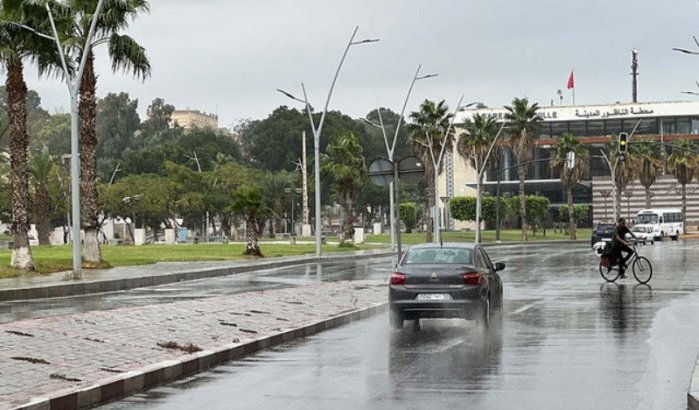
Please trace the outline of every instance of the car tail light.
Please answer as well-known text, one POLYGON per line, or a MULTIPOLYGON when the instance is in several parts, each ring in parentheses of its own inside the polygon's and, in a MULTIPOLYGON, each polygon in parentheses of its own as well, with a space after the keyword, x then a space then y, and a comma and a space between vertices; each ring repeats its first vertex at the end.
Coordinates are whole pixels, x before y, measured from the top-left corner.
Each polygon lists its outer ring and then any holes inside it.
POLYGON ((463 275, 464 284, 469 285, 480 285, 483 281, 483 274, 479 272, 470 272, 472 273, 467 273, 463 275))
POLYGON ((396 272, 391 275, 390 280, 390 285, 404 285, 406 280, 406 275, 398 272, 396 272))

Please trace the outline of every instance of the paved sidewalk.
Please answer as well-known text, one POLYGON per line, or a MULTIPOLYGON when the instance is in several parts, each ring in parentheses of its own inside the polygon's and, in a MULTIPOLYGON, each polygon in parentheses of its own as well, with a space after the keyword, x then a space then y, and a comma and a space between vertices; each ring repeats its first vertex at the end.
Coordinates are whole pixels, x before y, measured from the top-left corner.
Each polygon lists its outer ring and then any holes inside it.
POLYGON ((178 302, 162 305, 91 312, 83 314, 22 321, 0 325, 0 408, 71 409, 111 400, 173 379, 181 375, 203 370, 217 363, 235 358, 267 346, 311 334, 381 310, 387 301, 386 285, 381 281, 329 282, 287 289, 280 289, 178 302))

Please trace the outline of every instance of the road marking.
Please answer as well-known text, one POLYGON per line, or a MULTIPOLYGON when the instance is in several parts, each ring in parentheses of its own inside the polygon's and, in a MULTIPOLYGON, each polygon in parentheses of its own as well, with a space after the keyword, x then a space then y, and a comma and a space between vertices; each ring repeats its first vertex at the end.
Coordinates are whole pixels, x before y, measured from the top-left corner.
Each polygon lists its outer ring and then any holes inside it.
POLYGON ((522 307, 512 312, 512 314, 519 314, 524 312, 532 308, 541 303, 542 302, 536 302, 529 304, 522 307))

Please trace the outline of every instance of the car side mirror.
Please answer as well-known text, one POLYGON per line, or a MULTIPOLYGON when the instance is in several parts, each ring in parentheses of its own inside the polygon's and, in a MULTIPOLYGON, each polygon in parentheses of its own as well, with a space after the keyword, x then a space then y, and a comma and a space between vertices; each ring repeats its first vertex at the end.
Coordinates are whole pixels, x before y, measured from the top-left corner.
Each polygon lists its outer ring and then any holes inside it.
POLYGON ((506 268, 506 264, 502 262, 496 262, 494 267, 496 272, 504 270, 506 268))

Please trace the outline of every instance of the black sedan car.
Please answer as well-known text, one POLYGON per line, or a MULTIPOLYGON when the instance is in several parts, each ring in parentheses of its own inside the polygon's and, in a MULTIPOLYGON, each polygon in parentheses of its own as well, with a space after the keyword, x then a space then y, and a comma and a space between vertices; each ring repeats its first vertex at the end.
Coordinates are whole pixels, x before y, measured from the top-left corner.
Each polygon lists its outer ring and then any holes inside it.
POLYGON ((610 242, 612 238, 615 228, 615 223, 608 223, 600 222, 602 223, 597 223, 592 232, 591 239, 591 246, 594 246, 594 244, 601 241, 610 242))
POLYGON ((401 329, 405 320, 418 320, 424 318, 454 318, 475 319, 483 325, 488 326, 494 314, 499 318, 502 313, 502 303, 503 287, 498 271, 505 269, 505 264, 500 262, 493 264, 484 248, 480 245, 464 243, 439 244, 431 243, 413 246, 404 254, 390 278, 389 295, 389 313, 391 326, 395 329, 401 329))

